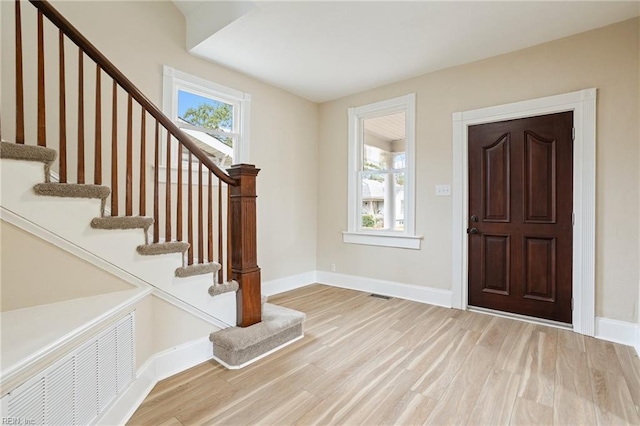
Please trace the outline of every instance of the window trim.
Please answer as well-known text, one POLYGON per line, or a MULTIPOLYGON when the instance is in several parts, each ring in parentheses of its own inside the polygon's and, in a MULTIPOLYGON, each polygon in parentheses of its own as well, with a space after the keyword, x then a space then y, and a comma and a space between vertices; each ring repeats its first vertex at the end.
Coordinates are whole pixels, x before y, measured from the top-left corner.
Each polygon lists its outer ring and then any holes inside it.
POLYGON ((348 108, 348 138, 349 142, 348 163, 348 230, 343 232, 343 242, 358 244, 413 249, 420 249, 422 237, 415 235, 415 104, 416 96, 414 92, 406 95, 358 107, 348 108), (404 231, 368 231, 362 230, 360 216, 362 200, 362 190, 358 180, 362 153, 362 138, 363 134, 362 119, 391 114, 404 111, 406 115, 405 182, 404 225, 404 231))
MULTIPOLYGON (((177 122, 178 99, 177 92, 181 89, 206 97, 212 97, 234 106, 234 128, 232 134, 237 137, 238 143, 233 146, 234 157, 233 164, 249 163, 250 131, 250 117, 251 95, 247 93, 215 83, 200 77, 163 65, 163 97, 162 101, 163 111, 172 121, 177 122), (238 109, 236 113, 235 109, 236 105, 238 109)), ((160 170, 166 170, 166 149, 161 149, 160 170)), ((172 152, 173 159, 177 154, 177 147, 172 152)), ((162 137, 162 145, 166 147, 166 140, 162 137)))

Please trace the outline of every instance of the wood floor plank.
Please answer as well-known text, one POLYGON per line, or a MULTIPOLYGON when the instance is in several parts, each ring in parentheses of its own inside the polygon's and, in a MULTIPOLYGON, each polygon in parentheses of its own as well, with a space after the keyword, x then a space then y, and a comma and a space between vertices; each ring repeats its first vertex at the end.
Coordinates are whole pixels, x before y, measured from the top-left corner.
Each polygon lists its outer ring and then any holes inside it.
POLYGON ((622 372, 633 400, 636 406, 640 406, 640 360, 634 348, 621 345, 614 345, 614 348, 619 361, 621 365, 622 372))
POLYGON ((589 366, 599 370, 621 375, 623 374, 613 343, 586 336, 584 337, 589 366))
POLYGON ((308 364, 304 364, 292 368, 282 374, 276 375, 272 375, 267 379, 259 379, 257 384, 251 387, 241 386, 228 386, 223 389, 214 400, 206 401, 207 406, 200 405, 189 413, 181 413, 176 416, 185 426, 190 425, 197 425, 212 424, 221 419, 231 417, 239 411, 246 407, 246 402, 251 401, 262 395, 268 394, 268 389, 273 388, 277 388, 279 384, 288 382, 291 376, 297 377, 307 371, 309 366, 308 364), (223 403, 218 402, 222 399, 223 403), (192 413, 198 413, 196 416, 192 413))
MULTIPOLYGON (((462 336, 466 335, 466 331, 461 329, 459 321, 447 317, 446 320, 436 329, 428 333, 428 337, 424 338, 423 342, 415 347, 403 366, 409 370, 423 372, 431 369, 434 363, 441 355, 447 347, 451 346, 454 339, 458 335, 462 336), (462 334, 458 333, 463 330, 462 334)), ((474 336, 479 337, 479 333, 473 333, 474 336)), ((423 325, 424 328, 429 325, 423 325)))
POLYGON ((172 417, 172 418, 164 422, 158 424, 157 426, 183 426, 181 422, 180 422, 174 417, 172 417))
POLYGON ((430 336, 438 332, 444 324, 450 324, 452 323, 449 310, 444 308, 434 307, 429 313, 421 322, 421 327, 415 327, 406 332, 398 344, 405 347, 415 348, 429 339, 430 336))
POLYGON ((377 351, 383 350, 393 344, 396 345, 398 341, 402 336, 402 333, 390 330, 383 332, 381 328, 375 327, 376 325, 381 327, 384 323, 382 319, 364 333, 364 331, 355 339, 351 341, 344 341, 343 345, 338 348, 334 347, 325 356, 314 361, 314 364, 326 371, 337 368, 355 361, 359 358, 368 356, 375 357, 377 351))
POLYGON ((558 351, 556 371, 556 384, 553 407, 555 424, 596 424, 596 419, 589 375, 589 365, 586 353, 577 350, 559 346, 558 351))
POLYGON ((508 333, 510 325, 512 321, 508 319, 499 317, 493 317, 483 331, 478 341, 478 345, 485 346, 491 349, 498 351, 501 347, 508 333))
POLYGON ((293 424, 308 411, 321 402, 321 398, 303 390, 295 393, 291 398, 284 401, 265 415, 258 418, 253 419, 251 424, 256 425, 288 425, 293 424))
POLYGON ((471 415, 471 421, 476 424, 497 425, 508 424, 511 418, 512 412, 517 395, 520 380, 520 376, 503 370, 494 369, 489 375, 487 380, 482 390, 471 415))
POLYGON ((544 405, 525 399, 517 398, 513 409, 511 418, 509 423, 512 425, 524 426, 535 425, 543 425, 545 426, 553 424, 553 408, 548 406, 544 405))
POLYGON ((214 417, 208 417, 204 424, 209 424, 213 425, 222 424, 245 425, 255 424, 259 419, 267 414, 281 404, 293 398, 296 394, 300 393, 302 387, 324 372, 311 364, 309 364, 294 373, 280 379, 272 384, 278 389, 278 392, 252 392, 240 403, 229 406, 214 417))
POLYGON ((397 367, 408 354, 409 350, 405 348, 399 347, 397 348, 389 348, 381 357, 383 361, 371 370, 363 370, 349 379, 339 383, 333 392, 323 399, 323 401, 298 420, 295 424, 306 425, 327 424, 338 423, 363 399, 376 388, 384 385, 397 367))
POLYGON ((437 404, 437 401, 415 392, 409 391, 402 398, 380 423, 383 425, 419 425, 426 424, 427 419, 437 404))
POLYGON ((205 375, 211 377, 226 370, 223 366, 213 361, 207 361, 182 372, 161 381, 156 384, 151 393, 147 396, 147 400, 150 400, 159 397, 165 393, 174 390, 179 387, 193 381, 199 377, 205 375))
POLYGON ((437 424, 464 424, 468 422, 476 402, 481 392, 485 382, 493 366, 495 356, 495 352, 481 346, 475 346, 463 366, 458 372, 432 412, 428 418, 426 423, 437 424))
POLYGON ((591 368, 591 379, 592 391, 595 404, 597 420, 600 425, 615 425, 640 424, 640 420, 624 377, 616 374, 605 372, 591 368))
POLYGON ((586 349, 584 340, 584 336, 580 334, 570 330, 558 329, 558 344, 568 348, 573 349, 579 350, 586 353, 586 349))
POLYGON ((439 400, 443 395, 460 369, 465 365, 465 361, 469 356, 474 347, 479 337, 479 333, 472 331, 462 329, 458 329, 456 335, 452 339, 448 339, 448 345, 442 349, 438 358, 434 359, 429 368, 421 374, 420 378, 414 385, 411 390, 418 392, 433 399, 439 400))
POLYGON ((539 331, 534 331, 531 337, 525 365, 522 374, 518 393, 518 397, 530 400, 548 406, 553 406, 556 370, 557 335, 549 334, 539 331))
POLYGON ((484 330, 489 324, 494 317, 490 315, 482 313, 469 311, 461 311, 462 313, 457 318, 461 323, 461 327, 469 330, 474 331, 483 332, 484 330))
POLYGON ((192 407, 202 400, 218 401, 218 396, 224 391, 226 384, 223 380, 217 377, 201 376, 194 385, 190 382, 184 386, 180 387, 169 393, 164 394, 161 398, 157 398, 144 402, 134 414, 129 423, 133 425, 148 425, 153 426, 175 416, 178 420, 183 421, 180 417, 183 412, 192 412, 192 407))
POLYGON ((385 382, 384 386, 377 386, 364 398, 359 403, 355 405, 349 413, 340 420, 341 423, 347 425, 374 425, 394 411, 394 409, 402 398, 409 390, 417 378, 417 373, 408 371, 396 366, 394 371, 390 374, 385 382))
POLYGON ((521 321, 511 321, 511 323, 502 345, 497 355, 495 364, 497 368, 517 374, 522 374, 527 359, 527 355, 531 338, 534 328, 533 324, 521 321))
MULTIPOLYGON (((388 354, 392 353, 396 356, 395 349, 401 348, 404 355, 409 351, 401 347, 394 347, 398 337, 382 334, 376 337, 378 338, 370 340, 370 344, 362 348, 362 352, 356 352, 359 355, 345 354, 343 361, 330 368, 313 382, 304 387, 305 389, 317 396, 324 398, 333 392, 342 383, 355 377, 363 371, 365 374, 382 363, 386 362, 388 354), (389 352, 393 345, 393 352, 389 352)), ((324 365, 325 359, 313 361, 318 364, 324 365)))

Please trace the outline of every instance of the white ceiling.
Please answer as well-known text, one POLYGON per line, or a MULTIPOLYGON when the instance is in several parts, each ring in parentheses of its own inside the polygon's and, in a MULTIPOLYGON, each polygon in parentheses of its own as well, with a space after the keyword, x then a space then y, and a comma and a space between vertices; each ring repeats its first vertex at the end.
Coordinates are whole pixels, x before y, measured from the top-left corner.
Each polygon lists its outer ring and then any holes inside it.
POLYGON ((621 21, 640 15, 640 1, 551 1, 547 2, 427 1, 401 2, 394 1, 326 2, 305 1, 295 2, 195 2, 173 0, 187 19, 187 31, 193 53, 316 102, 323 102, 411 77, 501 54, 621 21), (229 9, 229 3, 242 12, 221 21, 219 16, 229 9), (223 24, 203 33, 203 29, 214 17, 223 24), (189 30, 198 28, 197 37, 189 37, 189 30), (219 8, 218 16, 210 8, 219 8))

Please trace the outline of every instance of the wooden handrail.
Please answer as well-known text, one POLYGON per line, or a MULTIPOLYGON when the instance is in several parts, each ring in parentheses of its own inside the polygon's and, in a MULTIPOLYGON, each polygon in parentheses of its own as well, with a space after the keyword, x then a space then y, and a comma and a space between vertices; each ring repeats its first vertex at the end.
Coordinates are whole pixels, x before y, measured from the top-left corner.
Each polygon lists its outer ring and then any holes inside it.
POLYGON ((112 63, 47 1, 35 0, 28 0, 57 27, 64 32, 66 36, 80 48, 110 76, 150 114, 195 156, 199 160, 222 181, 231 186, 237 186, 238 182, 222 170, 183 132, 142 93, 116 66, 112 63))

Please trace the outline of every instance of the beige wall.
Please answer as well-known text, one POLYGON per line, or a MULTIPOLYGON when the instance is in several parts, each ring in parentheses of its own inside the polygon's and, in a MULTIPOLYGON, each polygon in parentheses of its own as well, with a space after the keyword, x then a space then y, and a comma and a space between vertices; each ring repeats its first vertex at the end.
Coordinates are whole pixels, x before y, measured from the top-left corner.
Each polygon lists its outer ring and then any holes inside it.
POLYGON ((136 346, 136 367, 140 368, 153 355, 195 340, 208 337, 210 333, 219 330, 219 328, 202 320, 155 296, 151 295, 138 302, 135 308, 136 346))
MULTIPOLYGON (((258 263, 262 268, 264 281, 314 270, 316 254, 317 150, 318 105, 286 92, 189 54, 185 50, 185 23, 183 17, 171 1, 91 2, 68 2, 55 1, 54 6, 116 65, 155 105, 162 105, 162 66, 167 65, 252 95, 250 161, 263 170, 258 177, 258 263)), ((12 2, 2 2, 3 36, 2 137, 10 141, 14 133, 13 46, 12 2)), ((57 32, 47 26, 44 33, 48 41, 46 46, 47 94, 51 107, 48 111, 47 120, 49 126, 48 139, 50 146, 57 147, 57 32)), ((75 140, 76 112, 77 50, 70 44, 66 44, 68 125, 70 140, 75 140)), ((35 143, 35 54, 25 55, 25 85, 27 121, 26 132, 29 143, 35 143)), ((103 159, 106 165, 109 159, 111 82, 104 75, 102 84, 103 110, 103 159)), ((25 49, 35 49, 34 8, 25 3, 23 9, 25 49), (27 32, 27 23, 32 30, 27 32)), ((95 66, 87 60, 85 64, 86 117, 93 117, 93 86, 95 66)), ((120 144, 125 145, 126 97, 119 94, 120 144)), ((86 119, 87 159, 92 151, 93 119, 86 119)), ((147 182, 151 182, 152 151, 147 152, 147 182)), ((121 148, 119 170, 124 171, 124 148, 121 148)), ((92 160, 87 160, 87 177, 92 178, 92 160)), ((151 187, 147 191, 149 200, 147 215, 151 212, 151 187)), ((137 193, 137 172, 134 172, 134 198, 137 193)), ((108 182, 107 165, 103 169, 103 181, 108 182)), ((75 156, 74 147, 69 146, 69 157, 75 156)), ((121 187, 120 205, 122 210, 124 192, 121 187)), ((134 122, 134 133, 139 135, 138 124, 134 122)), ((71 178, 76 172, 70 170, 71 178)))
POLYGON ((466 65, 443 70, 322 104, 320 108, 318 222, 318 270, 328 271, 331 263, 336 263, 337 272, 450 290, 452 283, 451 233, 452 199, 434 196, 435 184, 452 183, 452 113, 489 106, 569 92, 591 87, 598 87, 597 126, 597 181, 596 312, 598 316, 635 322, 638 285, 639 194, 637 188, 639 165, 638 47, 639 20, 635 19, 604 28, 466 65), (341 234, 347 227, 347 109, 413 92, 417 93, 416 202, 416 230, 425 239, 420 251, 343 244, 341 234))
POLYGON ((0 292, 1 296, 0 311, 6 311, 102 294, 117 291, 131 289, 131 285, 103 270, 47 242, 4 221, 0 221, 0 256, 2 263, 0 274, 0 292))

